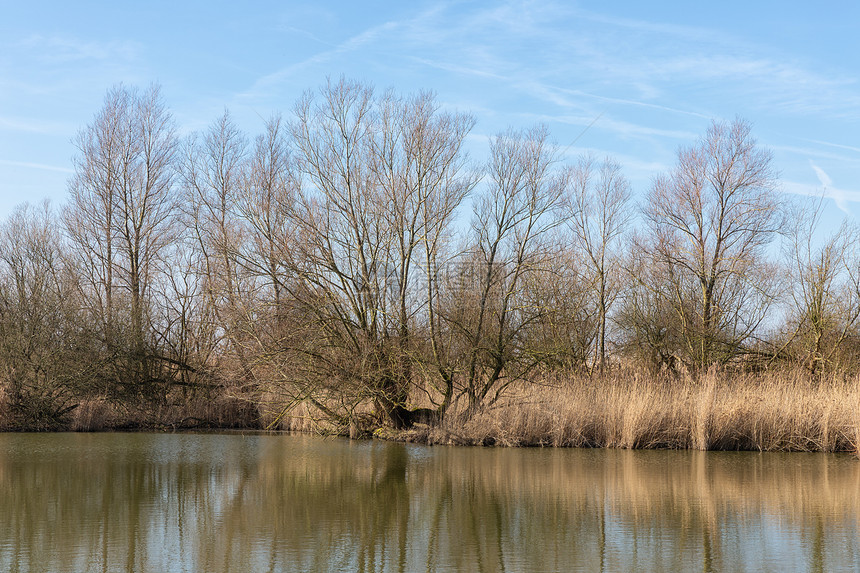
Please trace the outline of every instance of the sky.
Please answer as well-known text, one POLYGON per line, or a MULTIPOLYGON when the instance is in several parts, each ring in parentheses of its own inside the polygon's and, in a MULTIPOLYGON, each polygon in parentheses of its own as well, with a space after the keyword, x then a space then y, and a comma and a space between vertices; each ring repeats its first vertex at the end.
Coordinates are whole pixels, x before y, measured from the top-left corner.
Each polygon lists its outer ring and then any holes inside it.
POLYGON ((673 167, 678 149, 695 143, 713 120, 748 119, 759 144, 771 150, 784 194, 827 196, 828 217, 857 217, 860 211, 860 3, 837 1, 822 3, 782 1, 664 2, 618 1, 449 1, 240 2, 155 0, 143 3, 0 1, 0 218, 5 218, 17 204, 48 199, 59 206, 64 202, 75 156, 74 137, 97 113, 108 89, 120 83, 143 88, 157 82, 183 134, 204 129, 227 109, 250 136, 262 132, 265 119, 278 111, 288 116, 301 93, 343 76, 407 94, 432 89, 443 107, 473 114, 477 122, 469 138, 469 152, 477 162, 485 158, 490 137, 511 127, 518 129, 544 123, 569 160, 583 153, 616 158, 641 198, 655 176, 673 167))

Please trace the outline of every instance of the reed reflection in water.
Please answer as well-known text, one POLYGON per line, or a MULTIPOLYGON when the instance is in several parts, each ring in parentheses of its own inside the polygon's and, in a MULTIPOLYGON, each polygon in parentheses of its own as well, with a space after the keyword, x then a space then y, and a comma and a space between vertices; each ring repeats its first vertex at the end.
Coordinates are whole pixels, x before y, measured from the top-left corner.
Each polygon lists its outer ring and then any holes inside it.
POLYGON ((860 462, 848 455, 599 450, 453 448, 295 436, 108 434, 0 434, 0 571, 416 571, 420 570, 503 571, 731 571, 754 570, 831 571, 860 569, 860 462))

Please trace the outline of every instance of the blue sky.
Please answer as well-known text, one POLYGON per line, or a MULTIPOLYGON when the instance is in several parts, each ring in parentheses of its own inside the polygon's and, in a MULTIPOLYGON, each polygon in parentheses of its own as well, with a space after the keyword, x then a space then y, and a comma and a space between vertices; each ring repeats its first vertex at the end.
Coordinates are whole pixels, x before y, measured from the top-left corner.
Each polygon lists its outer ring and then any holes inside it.
POLYGON ((470 151, 477 160, 486 152, 488 137, 511 126, 525 128, 541 121, 572 157, 586 151, 616 157, 639 194, 645 193, 653 176, 672 166, 678 147, 692 144, 713 119, 745 118, 751 122, 758 141, 772 150, 785 193, 829 195, 831 215, 860 213, 860 2, 764 2, 527 2, 275 2, 267 3, 152 1, 131 6, 121 3, 0 0, 0 217, 18 203, 46 198, 62 204, 75 150, 71 140, 101 106, 106 89, 120 82, 143 87, 158 81, 183 133, 204 128, 227 108, 250 135, 262 130, 263 120, 277 110, 288 114, 300 93, 340 74, 405 93, 432 88, 443 105, 473 113, 478 122, 470 138, 470 151))

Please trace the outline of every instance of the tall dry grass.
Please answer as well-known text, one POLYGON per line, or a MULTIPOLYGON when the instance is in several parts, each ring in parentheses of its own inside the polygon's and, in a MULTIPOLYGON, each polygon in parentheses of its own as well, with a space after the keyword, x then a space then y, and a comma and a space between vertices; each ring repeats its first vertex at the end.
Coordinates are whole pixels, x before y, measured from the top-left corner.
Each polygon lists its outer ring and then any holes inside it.
POLYGON ((99 431, 121 429, 164 429, 169 430, 192 429, 256 429, 260 427, 260 417, 255 402, 246 397, 225 393, 217 396, 209 397, 199 396, 184 400, 178 399, 156 404, 123 405, 103 397, 91 398, 81 401, 72 412, 68 428, 72 431, 99 431))
POLYGON ((9 401, 8 394, 5 388, 4 384, 0 383, 0 430, 6 430, 7 421, 9 418, 9 401))
POLYGON ((707 450, 810 451, 838 452, 857 451, 860 446, 860 380, 837 378, 810 381, 800 373, 729 375, 713 371, 700 377, 685 376, 675 379, 648 376, 639 372, 620 372, 601 379, 574 377, 565 380, 549 379, 520 387, 499 403, 466 422, 453 415, 438 433, 429 435, 429 440, 453 443, 490 443, 515 446, 558 446, 636 448, 684 448, 707 450))
POLYGON ((333 429, 327 421, 307 403, 300 402, 293 405, 275 392, 270 391, 263 393, 260 400, 261 426, 266 429, 281 431, 292 431, 310 433, 316 433, 325 432, 333 429))

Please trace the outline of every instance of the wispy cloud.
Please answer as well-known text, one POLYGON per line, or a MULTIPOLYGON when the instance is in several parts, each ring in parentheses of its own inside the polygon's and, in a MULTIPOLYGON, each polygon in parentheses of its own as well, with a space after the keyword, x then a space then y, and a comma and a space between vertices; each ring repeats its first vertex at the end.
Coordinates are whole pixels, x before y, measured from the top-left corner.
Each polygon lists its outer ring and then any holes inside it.
POLYGON ((817 140, 808 140, 812 143, 851 151, 855 152, 860 153, 860 147, 852 146, 817 140))
POLYGON ((650 142, 655 138, 668 139, 680 141, 692 141, 699 135, 692 131, 663 128, 627 121, 602 112, 589 114, 552 114, 524 113, 523 116, 529 118, 530 121, 551 124, 564 124, 581 127, 587 127, 591 130, 597 130, 609 132, 618 137, 643 139, 650 142))
POLYGON ((638 19, 618 17, 577 8, 569 10, 570 14, 582 19, 632 31, 665 37, 669 36, 676 39, 699 43, 703 42, 714 43, 730 43, 735 46, 748 48, 749 46, 738 37, 729 37, 723 33, 718 33, 708 28, 700 26, 689 26, 642 20, 638 19))
POLYGON ((68 96, 79 97, 82 92, 99 93, 107 87, 122 81, 132 83, 157 79, 149 75, 149 69, 143 55, 144 49, 141 44, 130 40, 83 40, 73 36, 33 34, 22 39, 0 37, 0 105, 7 114, 22 113, 35 113, 28 110, 38 107, 45 111, 68 105, 68 96), (4 100, 15 103, 15 107, 4 104, 4 100), (36 101, 44 102, 37 106, 36 101))
POLYGON ((0 130, 53 135, 66 135, 74 131, 74 127, 69 123, 47 121, 43 119, 14 117, 6 117, 0 116, 0 130))
POLYGON ((789 145, 777 144, 775 145, 768 145, 769 149, 778 152, 801 156, 805 158, 810 157, 815 157, 847 163, 852 163, 856 162, 860 159, 850 157, 845 154, 817 148, 810 146, 804 146, 802 147, 789 145))
POLYGON ((811 161, 810 160, 810 164, 816 175, 820 183, 821 183, 825 190, 829 187, 832 187, 832 181, 830 177, 818 166, 811 161))
POLYGON ((130 60, 137 58, 141 48, 140 44, 128 40, 103 42, 88 40, 67 36, 47 36, 36 34, 28 37, 18 43, 17 48, 22 52, 43 63, 50 64, 67 64, 89 60, 94 61, 102 61, 119 59, 130 60))
POLYGON ((574 8, 568 10, 557 4, 541 3, 541 20, 529 18, 523 3, 509 3, 503 8, 492 8, 468 20, 468 30, 461 28, 445 37, 454 41, 449 53, 461 66, 471 52, 472 43, 494 54, 507 54, 516 59, 512 51, 526 45, 538 56, 529 69, 517 71, 545 84, 564 87, 572 82, 599 88, 580 90, 582 97, 605 97, 630 105, 652 106, 667 111, 710 117, 717 115, 706 109, 686 109, 678 104, 678 94, 706 88, 714 106, 734 99, 754 108, 796 115, 817 114, 835 118, 860 118, 860 95, 855 78, 837 71, 809 67, 791 55, 740 38, 722 30, 666 24, 607 16, 574 8))
POLYGON ((556 104, 569 107, 579 105, 583 99, 590 100, 602 104, 642 108, 684 116, 695 117, 701 119, 712 119, 712 117, 699 112, 638 100, 608 96, 576 89, 572 89, 541 82, 530 82, 526 84, 531 91, 556 104))
POLYGON ((509 77, 482 68, 444 61, 436 61, 421 57, 410 57, 413 62, 429 67, 463 76, 471 76, 501 80, 506 81, 510 81, 509 77))
POLYGON ((856 201, 860 200, 860 192, 851 192, 834 187, 832 180, 828 174, 816 164, 810 161, 810 165, 814 171, 822 187, 824 195, 832 199, 839 209, 848 215, 852 215, 847 204, 848 200, 856 201))
POLYGON ((726 102, 738 101, 745 116, 763 112, 833 118, 860 118, 860 93, 853 78, 821 68, 812 69, 792 56, 717 29, 700 26, 682 26, 607 16, 552 2, 547 3, 509 2, 468 12, 442 11, 430 19, 401 26, 387 41, 423 55, 415 63, 463 77, 501 81, 508 87, 553 105, 584 110, 583 99, 668 113, 682 117, 713 118, 725 113, 726 102), (525 50, 531 55, 525 67, 519 50, 525 50))
POLYGON ((332 49, 324 51, 302 61, 284 67, 257 80, 250 88, 239 94, 238 98, 247 99, 255 99, 267 95, 280 84, 288 80, 297 73, 313 66, 325 63, 343 54, 354 51, 372 42, 385 33, 394 30, 397 26, 397 22, 387 22, 366 30, 346 40, 332 49))
POLYGON ((847 214, 852 215, 848 203, 860 203, 860 191, 852 190, 848 190, 831 187, 824 190, 822 186, 794 181, 783 181, 781 184, 782 191, 793 194, 806 196, 819 197, 823 195, 828 198, 832 199, 839 209, 847 214))
POLYGON ((65 167, 60 167, 38 163, 17 161, 0 159, 0 165, 21 168, 42 170, 45 171, 50 171, 64 173, 74 173, 73 169, 65 167))
POLYGON ((783 191, 791 194, 815 197, 819 197, 823 196, 832 200, 837 207, 844 213, 849 216, 854 216, 848 203, 860 203, 860 191, 856 190, 845 189, 834 186, 831 177, 822 169, 817 165, 810 161, 810 165, 818 180, 819 185, 794 181, 782 181, 781 186, 783 191))

